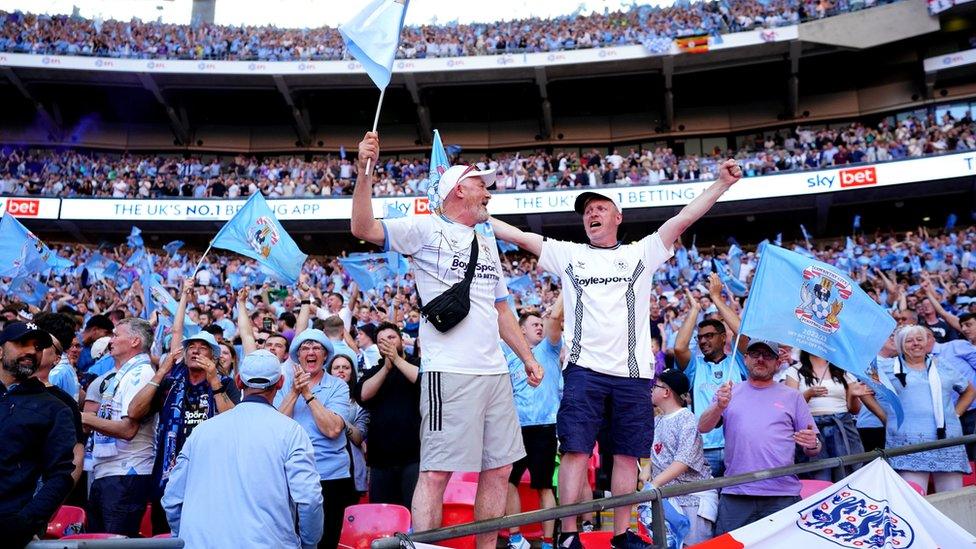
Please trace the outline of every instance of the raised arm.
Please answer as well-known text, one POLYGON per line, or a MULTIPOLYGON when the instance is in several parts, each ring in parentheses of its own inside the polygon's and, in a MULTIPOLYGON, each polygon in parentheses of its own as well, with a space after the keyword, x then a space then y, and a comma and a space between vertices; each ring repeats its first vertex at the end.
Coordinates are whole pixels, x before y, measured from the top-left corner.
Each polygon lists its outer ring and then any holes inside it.
MULTIPOLYGON (((311 308, 310 299, 311 295, 309 286, 303 279, 297 287, 300 298, 301 308, 296 320, 295 333, 299 334, 309 327, 309 321, 311 314, 311 308)), ((307 275, 302 275, 303 278, 307 275)))
POLYGON ((183 334, 187 304, 189 297, 193 290, 194 282, 193 278, 186 278, 183 282, 180 294, 180 299, 175 314, 173 322, 171 343, 170 344, 170 350, 182 347, 183 334))
POLYGON ((237 291, 237 302, 238 316, 237 321, 238 329, 238 333, 241 339, 243 351, 245 355, 249 354, 257 350, 257 345, 254 334, 254 331, 246 305, 248 294, 248 289, 244 287, 237 291))
POLYGON ((959 317, 946 310, 941 304, 935 292, 928 275, 923 273, 921 286, 924 290, 927 298, 933 306, 934 309, 939 316, 945 319, 948 324, 955 330, 961 333, 961 325, 959 321, 959 317))
POLYGON ((742 169, 734 159, 728 159, 719 166, 719 175, 715 182, 713 183, 687 205, 676 215, 667 221, 658 229, 658 233, 665 247, 669 249, 683 232, 706 213, 729 188, 742 177, 742 169))
POLYGON ((683 371, 686 369, 692 357, 690 349, 690 341, 700 309, 700 305, 698 301, 693 298, 690 293, 686 291, 690 306, 686 318, 682 324, 677 334, 674 349, 674 354, 677 365, 683 371))
POLYGON ((516 244, 521 248, 537 256, 540 256, 543 239, 542 235, 524 231, 505 222, 492 217, 490 221, 496 238, 516 244))
POLYGON ((368 132, 360 143, 357 163, 358 169, 357 180, 354 188, 351 222, 351 231, 355 237, 383 246, 385 239, 385 234, 381 222, 374 218, 371 200, 372 196, 372 178, 367 168, 367 163, 371 163, 373 167, 378 160, 379 150, 379 141, 378 134, 374 132, 368 132))
POLYGON ((564 315, 563 299, 561 294, 557 294, 553 306, 548 313, 547 317, 544 322, 544 330, 545 336, 553 346, 558 345, 562 336, 564 315))

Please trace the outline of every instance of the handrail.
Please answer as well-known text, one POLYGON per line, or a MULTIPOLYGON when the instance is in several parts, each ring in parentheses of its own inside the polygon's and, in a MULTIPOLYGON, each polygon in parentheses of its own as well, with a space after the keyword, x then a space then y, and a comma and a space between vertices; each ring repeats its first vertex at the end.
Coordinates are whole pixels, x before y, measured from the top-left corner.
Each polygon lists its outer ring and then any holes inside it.
MULTIPOLYGON (((656 501, 665 498, 736 485, 755 481, 871 461, 879 457, 887 458, 959 445, 976 443, 976 434, 888 449, 884 449, 775 468, 766 470, 655 489, 651 491, 637 492, 568 505, 560 506, 459 525, 455 525, 406 535, 407 539, 414 542, 430 543, 452 538, 490 532, 513 527, 624 506, 656 501)), ((401 541, 397 538, 381 538, 373 541, 371 549, 394 549, 400 547, 401 541)), ((654 512, 655 531, 663 532, 663 513, 654 512)))

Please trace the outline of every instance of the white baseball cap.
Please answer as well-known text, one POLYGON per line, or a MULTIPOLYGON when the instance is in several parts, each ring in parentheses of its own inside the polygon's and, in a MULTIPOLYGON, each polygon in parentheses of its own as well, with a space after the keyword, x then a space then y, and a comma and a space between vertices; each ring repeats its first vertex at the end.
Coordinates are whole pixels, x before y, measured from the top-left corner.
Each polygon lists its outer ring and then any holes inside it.
POLYGON ((92 345, 90 353, 92 359, 96 361, 104 356, 109 346, 112 337, 106 336, 96 340, 92 345))
POLYGON ((244 357, 238 370, 242 383, 249 387, 259 389, 265 389, 274 386, 282 376, 282 368, 276 356, 265 350, 256 350, 244 357))
POLYGON ((574 206, 574 210, 579 214, 583 215, 587 203, 591 200, 598 199, 608 200, 612 202, 618 211, 622 213, 622 208, 619 201, 613 192, 605 193, 590 191, 586 191, 579 194, 576 198, 574 206))
POLYGON ((439 198, 443 201, 454 187, 463 180, 472 177, 482 177, 487 185, 490 186, 495 182, 496 174, 494 169, 479 170, 477 166, 473 165, 455 165, 447 169, 441 176, 436 186, 439 198))

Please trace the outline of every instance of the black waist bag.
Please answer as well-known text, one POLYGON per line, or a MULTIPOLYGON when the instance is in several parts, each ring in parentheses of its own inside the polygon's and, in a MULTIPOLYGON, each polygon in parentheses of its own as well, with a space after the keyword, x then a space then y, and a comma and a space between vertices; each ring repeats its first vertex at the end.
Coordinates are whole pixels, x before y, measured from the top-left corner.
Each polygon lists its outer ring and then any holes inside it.
POLYGON ((472 241, 470 258, 463 279, 453 285, 421 308, 421 313, 439 332, 447 332, 458 324, 468 315, 470 308, 470 288, 473 278, 478 257, 478 247, 477 234, 475 234, 472 241))

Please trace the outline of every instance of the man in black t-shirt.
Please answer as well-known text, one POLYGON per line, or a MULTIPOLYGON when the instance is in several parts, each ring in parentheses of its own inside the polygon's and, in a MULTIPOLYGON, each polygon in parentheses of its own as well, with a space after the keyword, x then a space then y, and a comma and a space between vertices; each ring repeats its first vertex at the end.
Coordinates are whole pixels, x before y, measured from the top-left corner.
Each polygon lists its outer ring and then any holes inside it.
POLYGON ((410 508, 419 472, 421 416, 419 411, 420 387, 418 383, 419 369, 415 361, 408 361, 404 355, 402 336, 398 327, 390 323, 383 323, 376 329, 376 338, 381 356, 379 363, 365 372, 354 388, 353 396, 370 414, 369 450, 367 457, 370 473, 369 499, 371 503, 385 503, 398 504, 410 508))

